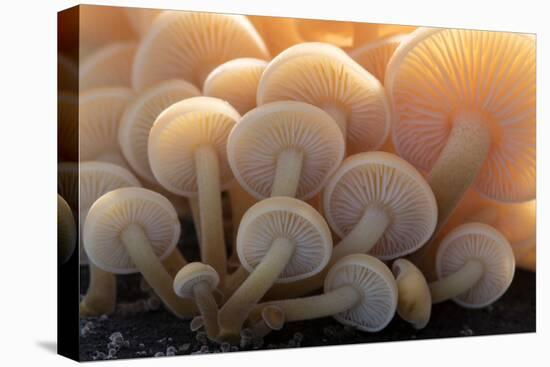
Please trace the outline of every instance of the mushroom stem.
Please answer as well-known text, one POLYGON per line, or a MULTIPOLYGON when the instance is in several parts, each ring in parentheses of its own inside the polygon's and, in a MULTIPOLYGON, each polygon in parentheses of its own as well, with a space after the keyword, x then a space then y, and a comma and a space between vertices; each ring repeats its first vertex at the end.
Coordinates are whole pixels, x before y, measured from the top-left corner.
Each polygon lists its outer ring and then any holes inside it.
POLYGON ((279 196, 284 196, 295 197, 298 188, 303 162, 303 152, 293 149, 288 149, 283 151, 278 155, 275 175, 271 195, 272 197, 279 196))
POLYGON ((343 135, 344 139, 345 142, 346 140, 347 134, 347 119, 346 115, 342 110, 342 109, 332 104, 329 104, 322 106, 322 109, 330 115, 335 121, 339 127, 343 135))
POLYGON ((351 308, 358 303, 362 295, 353 285, 345 285, 320 295, 275 301, 257 305, 252 313, 251 318, 256 318, 265 306, 276 306, 282 309, 285 315, 285 322, 300 321, 331 316, 345 311, 351 308))
POLYGON ((236 179, 229 190, 229 196, 230 200, 233 230, 232 253, 228 261, 230 266, 233 265, 238 267, 239 261, 236 249, 236 239, 240 222, 244 214, 251 206, 257 202, 257 200, 245 190, 240 185, 236 179))
POLYGON ((99 316, 105 314, 110 314, 114 312, 116 305, 116 276, 97 267, 90 260, 89 267, 90 281, 86 295, 80 304, 80 316, 99 316))
POLYGON ((228 299, 239 287, 246 279, 248 277, 249 273, 243 266, 239 266, 236 271, 229 275, 227 278, 222 292, 225 299, 228 299))
POLYGON ((219 331, 218 322, 218 305, 212 293, 212 290, 208 283, 203 281, 204 282, 199 282, 193 286, 194 299, 202 317, 203 322, 208 338, 212 340, 216 337, 219 331))
POLYGON ((197 240, 200 246, 201 242, 200 238, 201 232, 200 220, 199 207, 199 202, 197 197, 190 197, 189 200, 190 207, 194 226, 197 240))
POLYGON ((224 237, 221 194, 221 190, 218 158, 215 150, 210 145, 204 145, 195 150, 195 160, 197 175, 198 194, 201 249, 201 258, 203 262, 212 266, 219 275, 221 284, 223 283, 226 272, 226 267, 227 257, 224 237))
POLYGON ((431 283, 429 285, 432 298, 432 303, 439 303, 449 299, 457 297, 471 288, 480 280, 483 275, 484 271, 483 263, 479 260, 475 259, 469 259, 463 267, 454 273, 446 277, 431 283))
POLYGON ((181 318, 189 317, 196 314, 196 309, 193 303, 187 300, 181 299, 175 294, 172 288, 173 279, 168 273, 155 253, 143 228, 136 224, 130 224, 121 234, 121 240, 130 257, 148 283, 169 309, 177 316, 181 318))
POLYGON ((238 338, 240 330, 249 313, 276 280, 283 271, 295 250, 295 246, 292 242, 285 238, 276 238, 263 259, 224 305, 221 309, 219 314, 220 338, 229 340, 238 338))

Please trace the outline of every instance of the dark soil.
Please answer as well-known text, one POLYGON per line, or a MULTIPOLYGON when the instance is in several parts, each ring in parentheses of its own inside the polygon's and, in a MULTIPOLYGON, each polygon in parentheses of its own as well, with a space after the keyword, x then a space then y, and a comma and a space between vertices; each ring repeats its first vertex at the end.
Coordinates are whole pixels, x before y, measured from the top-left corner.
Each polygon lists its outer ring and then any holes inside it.
MULTIPOLYGON (((491 306, 480 310, 470 310, 462 308, 450 301, 434 306, 430 322, 425 329, 418 331, 396 316, 386 329, 377 333, 365 333, 343 326, 330 317, 311 321, 288 323, 281 331, 273 332, 263 340, 241 340, 240 346, 217 345, 207 341, 204 332, 190 332, 189 321, 179 320, 164 309, 153 299, 146 308, 154 310, 143 311, 148 294, 140 290, 140 275, 118 276, 119 309, 114 315, 91 318, 81 318, 80 323, 80 357, 81 361, 206 353, 318 346, 436 338, 534 332, 536 327, 535 273, 518 270, 510 288, 500 300, 491 306)), ((81 267, 81 293, 85 293, 88 282, 88 267, 81 267)), ((196 259, 196 250, 187 245, 181 248, 186 257, 191 260, 196 259)), ((188 236, 183 240, 188 244, 194 242, 194 236, 190 227, 186 225, 188 236)))

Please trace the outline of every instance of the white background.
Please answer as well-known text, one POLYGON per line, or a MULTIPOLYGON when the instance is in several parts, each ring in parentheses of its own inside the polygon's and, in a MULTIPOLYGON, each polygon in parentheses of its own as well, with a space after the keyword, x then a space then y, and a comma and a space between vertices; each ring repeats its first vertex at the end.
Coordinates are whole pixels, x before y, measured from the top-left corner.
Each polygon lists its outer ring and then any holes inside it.
MULTIPOLYGON (((56 324, 56 133, 56 12, 77 3, 73 1, 49 0, 31 1, 16 0, 2 2, 0 13, 0 89, 0 166, 2 170, 0 176, 0 366, 26 365, 62 366, 74 363, 55 354, 56 324)), ((537 333, 511 336, 476 337, 426 341, 381 343, 351 346, 316 348, 271 352, 237 353, 233 354, 103 362, 107 365, 128 366, 155 366, 184 365, 218 366, 257 365, 267 366, 329 365, 348 366, 355 362, 363 366, 409 365, 469 366, 498 365, 522 366, 548 364, 549 332, 548 276, 550 235, 548 231, 548 194, 543 190, 550 187, 548 168, 550 138, 548 126, 550 122, 547 106, 550 102, 548 91, 550 61, 548 50, 550 11, 543 6, 547 1, 442 1, 394 0, 372 1, 354 1, 338 0, 333 2, 307 1, 262 1, 164 0, 134 1, 94 1, 99 4, 147 6, 166 8, 348 20, 533 32, 538 33, 538 110, 538 234, 537 333)))

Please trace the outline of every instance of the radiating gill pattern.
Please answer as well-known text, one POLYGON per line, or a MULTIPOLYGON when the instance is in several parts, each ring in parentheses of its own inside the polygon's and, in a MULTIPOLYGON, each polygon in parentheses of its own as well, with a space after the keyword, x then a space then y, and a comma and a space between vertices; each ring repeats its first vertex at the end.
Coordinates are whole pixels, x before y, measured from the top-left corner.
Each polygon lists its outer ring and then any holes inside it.
POLYGON ((380 211, 380 215, 388 216, 390 223, 383 235, 369 253, 381 259, 390 259, 405 255, 415 251, 427 241, 434 229, 433 197, 430 198, 431 193, 419 179, 395 168, 382 164, 370 163, 355 167, 342 176, 330 196, 327 212, 334 231, 343 238, 350 233, 366 211, 380 211))
POLYGON ((454 299, 459 303, 467 307, 482 307, 493 302, 497 299, 506 291, 512 280, 514 272, 514 263, 512 251, 509 245, 498 241, 484 234, 472 233, 468 233, 440 246, 436 264, 436 268, 439 278, 446 277, 459 270, 466 264, 469 259, 476 259, 480 261, 484 264, 484 275, 470 290, 454 299))
POLYGON ((241 57, 251 57, 266 59, 268 55, 265 45, 249 21, 243 16, 206 13, 180 12, 165 12, 158 16, 148 34, 144 39, 137 53, 133 73, 134 88, 141 89, 162 80, 180 78, 193 83, 200 88, 204 79, 213 68, 229 60, 241 57))
MULTIPOLYGON (((99 266, 108 271, 112 270, 117 273, 130 273, 138 271, 128 254, 124 245, 121 240, 121 233, 131 224, 137 224, 143 229, 155 254, 161 259, 167 256, 173 249, 179 237, 179 223, 174 211, 168 209, 151 200, 140 198, 127 198, 120 200, 116 200, 100 213, 94 216, 92 221, 93 227, 86 231, 92 235, 86 237, 85 248, 91 259, 99 266)), ((90 217, 96 213, 90 213, 90 217)))
POLYGON ((317 55, 291 58, 280 65, 270 73, 262 88, 263 103, 281 100, 295 100, 309 103, 322 108, 328 106, 340 109, 346 116, 346 126, 340 128, 345 128, 347 132, 347 149, 351 153, 374 150, 383 144, 389 131, 387 104, 383 93, 379 93, 381 87, 379 83, 372 83, 371 79, 366 80, 338 59, 317 55))
POLYGON ((327 262, 330 255, 329 249, 332 245, 330 239, 326 238, 324 234, 320 233, 317 227, 306 218, 294 212, 278 210, 260 215, 249 223, 243 234, 239 234, 238 251, 240 260, 251 270, 256 267, 264 257, 275 240, 279 238, 287 239, 296 247, 291 259, 279 277, 279 282, 289 282, 304 279, 317 273, 322 270, 322 266, 327 262))
POLYGON ((477 110, 487 117, 485 121, 478 121, 490 129, 491 139, 489 155, 478 175, 475 186, 481 193, 495 199, 510 201, 525 201, 533 198, 535 193, 535 73, 536 63, 534 39, 519 34, 464 30, 442 30, 422 40, 400 60, 392 76, 394 81, 392 86, 387 86, 391 92, 394 103, 394 142, 399 153, 413 164, 427 170, 434 164, 446 142, 457 113, 465 109, 477 110))
POLYGON ((325 282, 325 292, 344 286, 349 285, 353 286, 361 295, 360 301, 353 307, 345 311, 334 316, 336 319, 344 324, 350 325, 364 331, 373 332, 383 329, 392 319, 396 309, 397 303, 397 297, 395 297, 395 289, 393 289, 387 279, 372 269, 358 264, 346 264, 344 269, 334 272, 334 276, 325 282))
POLYGON ((303 158, 301 173, 296 198, 309 199, 319 192, 326 181, 338 166, 343 156, 343 150, 342 141, 336 138, 336 134, 340 133, 336 125, 330 120, 321 121, 313 119, 311 114, 289 110, 266 116, 254 122, 260 127, 256 128, 250 123, 249 128, 241 130, 233 147, 232 160, 240 180, 261 198, 270 197, 275 175, 278 155, 285 150, 293 150, 301 153, 303 158))
POLYGON ((146 92, 131 104, 122 119, 119 134, 119 139, 122 150, 126 158, 132 167, 138 174, 152 183, 156 182, 149 163, 147 146, 150 130, 155 120, 162 111, 174 103, 184 99, 200 95, 199 89, 188 83, 180 80, 175 80, 162 83, 146 92))
POLYGON ((198 192, 194 153, 199 147, 208 146, 215 150, 218 158, 220 179, 222 185, 226 185, 232 180, 233 176, 228 164, 226 147, 227 137, 235 121, 224 114, 198 111, 186 113, 175 118, 167 124, 154 140, 149 142, 149 157, 151 162, 155 162, 152 166, 156 178, 166 189, 176 194, 185 195, 193 195, 198 192), (152 143, 155 148, 150 148, 152 143))

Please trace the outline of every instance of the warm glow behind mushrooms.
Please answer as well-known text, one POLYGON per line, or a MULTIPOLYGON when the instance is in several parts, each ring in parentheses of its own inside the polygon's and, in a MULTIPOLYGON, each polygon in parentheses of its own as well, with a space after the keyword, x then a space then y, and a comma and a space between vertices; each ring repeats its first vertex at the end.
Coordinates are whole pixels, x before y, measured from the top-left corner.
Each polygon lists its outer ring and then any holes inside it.
POLYGON ((124 11, 127 17, 130 24, 134 30, 136 34, 142 37, 146 35, 155 19, 162 11, 158 9, 136 8, 124 8, 124 11))
POLYGON ((125 87, 131 87, 131 70, 130 65, 132 65, 137 44, 133 42, 124 42, 111 44, 101 48, 85 59, 79 70, 79 87, 81 91, 87 90, 92 88, 116 86, 125 87))
POLYGON ((128 21, 124 12, 124 8, 120 7, 89 5, 81 5, 79 8, 79 41, 80 47, 92 49, 96 49, 109 43, 120 41, 126 41, 135 39, 136 35, 128 21))
POLYGON ((79 148, 78 143, 79 126, 78 122, 79 114, 78 108, 79 98, 75 93, 63 91, 58 94, 57 103, 57 108, 58 118, 57 122, 58 150, 58 155, 61 160, 78 161, 78 152, 79 148))
POLYGON ((207 13, 200 13, 177 11, 168 11, 160 14, 155 20, 148 32, 142 40, 138 49, 133 67, 133 84, 135 89, 140 90, 160 81, 177 78, 186 80, 201 88, 205 79, 212 69, 229 60, 241 57, 249 57, 265 59, 269 56, 266 48, 262 40, 250 22, 244 16, 207 13))
POLYGON ((390 130, 390 113, 384 90, 380 82, 340 49, 329 44, 317 43, 303 43, 287 49, 272 60, 264 72, 258 86, 257 103, 260 105, 275 101, 288 100, 302 101, 322 108, 332 116, 340 127, 346 140, 347 149, 349 153, 375 150, 383 144, 390 130))

